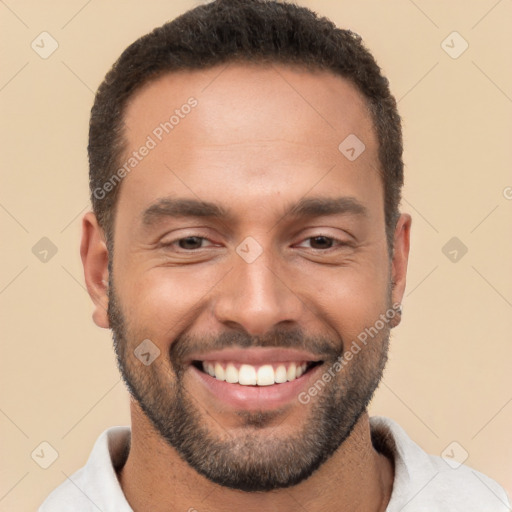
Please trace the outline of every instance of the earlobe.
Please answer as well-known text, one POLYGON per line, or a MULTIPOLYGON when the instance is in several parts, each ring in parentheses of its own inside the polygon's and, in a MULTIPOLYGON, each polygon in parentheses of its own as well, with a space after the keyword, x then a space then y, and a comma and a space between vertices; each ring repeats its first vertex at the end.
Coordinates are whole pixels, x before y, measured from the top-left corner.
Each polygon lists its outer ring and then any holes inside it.
POLYGON ((93 314, 93 320, 100 327, 109 328, 109 324, 107 311, 108 307, 108 261, 109 257, 103 230, 99 225, 96 217, 93 212, 89 212, 83 217, 82 224, 82 237, 80 251, 88 293, 93 301, 95 308, 93 314))
POLYGON ((410 215, 405 213, 400 215, 396 225, 394 236, 394 247, 391 271, 392 293, 392 304, 396 305, 400 305, 399 311, 397 311, 396 321, 393 327, 399 324, 401 319, 401 306, 405 289, 408 260, 410 247, 410 232, 412 220, 410 215))

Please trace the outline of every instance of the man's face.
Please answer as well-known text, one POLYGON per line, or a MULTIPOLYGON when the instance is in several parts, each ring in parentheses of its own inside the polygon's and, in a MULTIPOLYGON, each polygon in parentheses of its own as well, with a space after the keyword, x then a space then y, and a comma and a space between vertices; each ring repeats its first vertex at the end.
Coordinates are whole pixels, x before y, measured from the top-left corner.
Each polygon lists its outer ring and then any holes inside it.
POLYGON ((137 163, 122 182, 116 213, 114 251, 109 280, 109 316, 121 371, 135 399, 160 435, 195 469, 216 483, 244 490, 265 490, 292 485, 309 476, 347 438, 369 401, 381 377, 386 358, 390 326, 387 322, 351 359, 336 367, 336 360, 392 306, 392 266, 387 252, 382 181, 378 174, 377 143, 362 96, 346 80, 327 73, 310 73, 282 66, 264 67, 233 64, 204 71, 168 74, 138 91, 128 106, 125 117, 127 149, 121 165, 138 150, 137 163), (337 148, 352 133, 366 145, 355 161, 337 148), (160 354, 149 366, 135 356, 144 340, 145 353, 160 354), (192 108, 181 108, 192 96, 197 103, 192 108), (173 128, 161 128, 174 113, 173 128), (307 391, 316 384, 317 393, 307 391))

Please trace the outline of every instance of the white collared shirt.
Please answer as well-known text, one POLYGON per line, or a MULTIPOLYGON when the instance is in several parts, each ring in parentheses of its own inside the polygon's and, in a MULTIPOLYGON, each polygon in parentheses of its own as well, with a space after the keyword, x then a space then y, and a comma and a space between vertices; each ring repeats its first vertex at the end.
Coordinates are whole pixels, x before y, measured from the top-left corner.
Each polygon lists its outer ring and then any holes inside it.
MULTIPOLYGON (((392 495, 386 512, 511 512, 510 503, 504 490, 494 481, 482 474, 466 466, 449 463, 440 457, 429 455, 410 439, 402 428, 392 420, 384 417, 371 417, 370 422, 374 447, 394 459, 395 473, 392 495)), ((124 464, 131 433, 130 427, 111 427, 102 433, 97 440, 85 466, 76 472, 51 493, 37 512, 133 512, 124 495, 115 471, 124 464)))

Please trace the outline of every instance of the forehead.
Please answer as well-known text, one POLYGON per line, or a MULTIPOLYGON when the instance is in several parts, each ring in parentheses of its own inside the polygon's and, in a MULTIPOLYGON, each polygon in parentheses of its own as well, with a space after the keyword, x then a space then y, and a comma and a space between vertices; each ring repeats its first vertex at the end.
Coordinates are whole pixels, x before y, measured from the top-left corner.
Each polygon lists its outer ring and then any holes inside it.
POLYGON ((150 132, 155 128, 154 121, 164 122, 192 96, 197 100, 202 115, 194 124, 194 129, 199 129, 198 136, 207 136, 211 143, 237 142, 273 138, 278 133, 284 138, 291 135, 296 138, 300 130, 304 143, 310 136, 312 143, 324 138, 324 144, 336 142, 350 127, 372 133, 372 122, 363 96, 351 82, 328 71, 318 70, 307 70, 297 66, 274 64, 229 63, 204 70, 190 70, 168 73, 146 84, 136 92, 127 105, 124 118, 126 133, 129 142, 133 142, 139 131, 150 132))
POLYGON ((326 71, 311 71, 296 67, 273 64, 229 64, 203 70, 183 71, 168 73, 145 85, 131 98, 125 110, 124 129, 126 142, 125 161, 142 146, 152 146, 123 180, 120 202, 129 200, 131 205, 143 207, 157 195, 174 194, 203 197, 219 193, 218 184, 223 184, 222 192, 229 191, 231 198, 242 197, 247 200, 267 190, 275 190, 300 196, 307 193, 306 188, 321 180, 325 190, 350 182, 348 188, 356 186, 369 192, 381 191, 380 179, 375 171, 378 167, 377 144, 370 115, 363 96, 348 80, 326 71), (348 141, 360 140, 366 149, 356 161, 350 161, 338 148, 348 137, 348 141), (327 172, 335 167, 335 172, 327 172))

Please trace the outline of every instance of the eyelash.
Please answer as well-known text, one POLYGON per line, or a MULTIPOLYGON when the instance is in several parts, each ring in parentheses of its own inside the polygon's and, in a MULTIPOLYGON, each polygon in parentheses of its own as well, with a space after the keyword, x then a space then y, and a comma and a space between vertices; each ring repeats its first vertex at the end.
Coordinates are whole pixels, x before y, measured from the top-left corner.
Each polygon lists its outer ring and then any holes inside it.
MULTIPOLYGON (((349 246, 351 245, 349 242, 340 240, 334 237, 321 234, 316 235, 308 237, 302 240, 300 243, 317 238, 324 238, 333 242, 333 246, 326 249, 316 249, 311 247, 310 249, 315 251, 328 252, 337 248, 349 246)), ((188 236, 182 237, 160 245, 165 248, 172 247, 179 243, 180 241, 185 240, 189 238, 194 238, 211 242, 208 238, 203 236, 197 235, 192 235, 188 236)), ((179 252, 191 253, 199 251, 202 249, 206 249, 208 247, 201 247, 197 249, 188 249, 178 248, 179 252)))
MULTIPOLYGON (((192 238, 203 240, 208 240, 206 241, 212 242, 206 237, 205 237, 197 235, 189 235, 191 236, 187 236, 179 238, 170 242, 166 243, 163 244, 163 247, 171 247, 178 244, 180 241, 192 238)), ((185 252, 195 252, 201 249, 203 249, 206 247, 202 247, 198 249, 189 250, 181 248, 178 247, 179 250, 185 252)))
POLYGON ((310 247, 311 249, 316 251, 327 252, 338 249, 342 247, 346 247, 351 245, 350 243, 328 235, 319 234, 317 235, 305 238, 301 243, 307 240, 311 240, 317 238, 324 238, 333 242, 333 246, 326 249, 319 249, 310 247))

